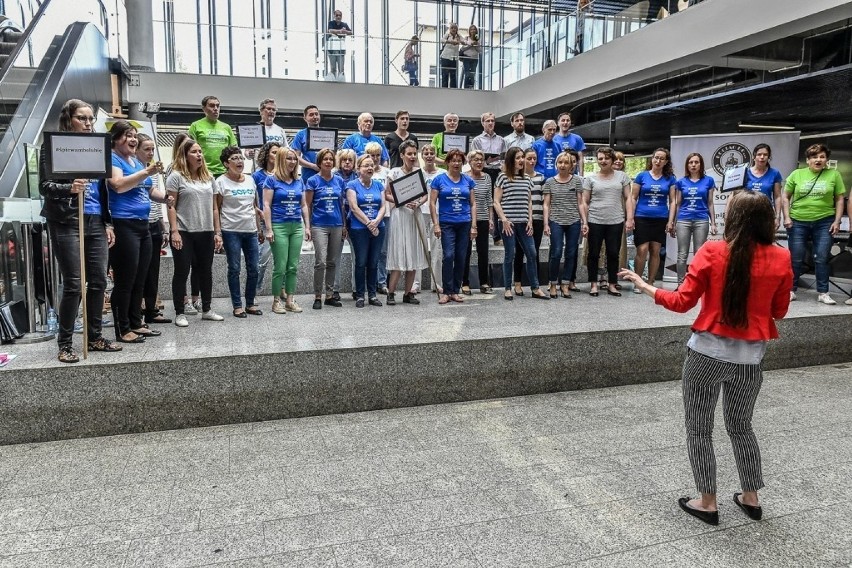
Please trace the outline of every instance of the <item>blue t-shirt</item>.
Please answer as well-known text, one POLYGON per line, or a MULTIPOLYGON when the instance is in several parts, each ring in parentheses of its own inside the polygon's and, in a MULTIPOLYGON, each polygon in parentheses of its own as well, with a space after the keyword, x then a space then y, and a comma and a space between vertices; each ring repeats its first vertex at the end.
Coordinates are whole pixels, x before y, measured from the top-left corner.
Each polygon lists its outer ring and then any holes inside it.
MULTIPOLYGON (((149 192, 152 185, 151 177, 147 177, 139 185, 125 192, 119 193, 110 187, 109 203, 112 217, 119 219, 143 219, 147 221, 150 213, 151 204, 149 192)), ((126 178, 146 168, 135 157, 128 162, 114 152, 112 158, 112 166, 120 169, 126 178)))
POLYGON ((304 185, 300 178, 290 182, 285 182, 274 176, 268 176, 264 184, 264 192, 269 191, 274 191, 271 206, 271 219, 273 223, 302 222, 302 217, 301 204, 304 185))
POLYGON ((308 179, 306 190, 313 192, 311 219, 311 225, 321 227, 341 227, 343 223, 343 204, 345 185, 340 176, 332 175, 330 182, 326 180, 318 173, 308 179))
POLYGON ((682 197, 677 219, 685 221, 698 221, 709 220, 709 213, 708 200, 710 191, 715 188, 715 182, 712 177, 705 175, 697 181, 693 181, 688 177, 684 177, 677 181, 676 186, 682 197))
MULTIPOLYGON (((290 146, 291 149, 299 151, 303 159, 309 162, 316 163, 317 151, 308 151, 308 130, 306 128, 299 131, 292 140, 290 146)), ((301 173, 302 181, 306 183, 309 178, 317 173, 315 170, 305 167, 301 167, 301 173)), ((335 150, 335 148, 330 149, 335 150)))
POLYGON ((668 218, 669 212, 668 198, 671 186, 676 185, 677 181, 674 176, 662 176, 658 179, 654 179, 650 171, 646 170, 637 175, 633 182, 639 186, 639 194, 634 217, 660 218, 668 218))
POLYGON ((557 172, 556 165, 556 159, 563 147, 554 140, 548 142, 543 138, 539 138, 532 146, 537 155, 537 161, 535 167, 535 171, 542 175, 545 180, 555 176, 557 172))
POLYGON ((257 188, 258 206, 259 210, 263 210, 263 190, 266 180, 270 175, 263 169, 258 169, 251 175, 254 181, 257 188))
POLYGON ((746 170, 746 179, 745 188, 754 191, 758 191, 768 197, 770 201, 775 207, 774 194, 774 187, 776 183, 783 184, 783 178, 778 170, 770 167, 761 177, 755 177, 750 168, 746 170))
POLYGON ((438 192, 438 214, 440 223, 462 223, 471 221, 471 209, 470 196, 476 184, 473 179, 465 174, 461 174, 460 181, 454 182, 445 171, 435 177, 430 184, 431 189, 438 192))
POLYGON ((344 141, 341 147, 343 149, 351 149, 355 151, 357 158, 364 154, 366 145, 371 142, 377 142, 381 148, 381 162, 389 162, 389 154, 383 141, 377 136, 371 133, 370 137, 366 138, 359 133, 361 132, 355 132, 347 137, 344 141))
POLYGON ((556 134, 553 139, 560 147, 562 151, 573 150, 577 152, 584 152, 586 148, 584 141, 579 135, 570 132, 566 137, 559 134, 556 134))
MULTIPOLYGON (((370 187, 366 188, 358 178, 346 183, 345 187, 347 192, 350 190, 354 191, 356 195, 356 202, 361 211, 372 221, 376 218, 381 207, 384 190, 382 183, 378 181, 373 180, 370 187)), ((350 211, 348 215, 350 223, 351 230, 363 230, 367 229, 366 225, 350 211)), ((379 223, 379 227, 384 226, 384 219, 379 223)))
POLYGON ((98 180, 89 180, 89 181, 86 187, 84 201, 84 214, 95 215, 99 215, 102 213, 99 195, 100 197, 100 186, 98 180))

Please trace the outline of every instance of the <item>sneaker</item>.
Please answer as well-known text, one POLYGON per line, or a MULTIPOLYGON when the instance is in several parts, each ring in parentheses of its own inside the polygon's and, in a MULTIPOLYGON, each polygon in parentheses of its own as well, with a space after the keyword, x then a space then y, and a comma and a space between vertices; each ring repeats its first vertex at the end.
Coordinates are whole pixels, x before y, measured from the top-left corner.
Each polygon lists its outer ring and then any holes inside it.
POLYGON ((365 306, 364 300, 362 298, 358 298, 357 300, 356 298, 356 308, 364 308, 365 306))
POLYGON ((103 318, 102 321, 102 327, 113 327, 113 325, 114 325, 112 320, 105 318, 103 318))
POLYGON ((407 303, 409 304, 416 305, 420 304, 420 300, 418 300, 415 296, 413 292, 412 293, 403 295, 403 303, 407 303))
POLYGON ((852 306, 852 297, 848 299, 843 303, 846 305, 852 306))
POLYGON ((272 312, 276 314, 285 314, 286 312, 283 301, 279 298, 274 298, 272 306, 272 312))
POLYGON ((202 320, 213 321, 223 321, 224 317, 218 314, 212 310, 207 311, 202 314, 202 320))
POLYGON ((83 326, 81 321, 75 321, 74 328, 74 333, 78 334, 82 334, 83 332, 83 326))
POLYGON ((797 296, 795 292, 791 290, 790 295, 790 302, 795 301, 797 300, 797 296))
POLYGON ((301 307, 294 301, 289 304, 285 304, 284 309, 287 311, 295 313, 300 313, 303 311, 301 307))
POLYGON ((822 293, 818 295, 817 301, 824 304, 829 305, 836 305, 836 301, 832 299, 829 293, 822 293))
POLYGON ((333 297, 329 298, 326 298, 324 302, 325 305, 327 305, 335 307, 342 307, 342 304, 339 299, 335 299, 333 297))
POLYGON ((335 301, 339 302, 341 301, 341 297, 339 292, 338 291, 334 291, 332 295, 332 299, 335 301))
POLYGON ((187 317, 183 314, 178 314, 176 317, 174 322, 176 326, 181 327, 188 327, 189 323, 187 317))
POLYGON ((187 315, 198 315, 199 311, 196 307, 193 302, 187 302, 184 307, 184 314, 187 315))
POLYGON ((375 297, 373 297, 369 299, 368 303, 372 306, 376 307, 380 307, 384 304, 375 297))
POLYGON ((65 363, 75 363, 79 362, 79 357, 74 351, 72 347, 68 346, 60 348, 58 355, 58 361, 65 363))

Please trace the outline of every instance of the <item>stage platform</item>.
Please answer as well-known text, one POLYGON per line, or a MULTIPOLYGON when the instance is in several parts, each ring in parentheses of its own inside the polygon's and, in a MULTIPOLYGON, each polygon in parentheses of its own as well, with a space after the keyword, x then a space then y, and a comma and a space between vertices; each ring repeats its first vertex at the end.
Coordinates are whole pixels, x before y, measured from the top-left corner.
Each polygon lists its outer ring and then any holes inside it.
MULTIPOLYGON (((422 304, 356 308, 349 297, 342 308, 311 309, 312 296, 298 295, 303 314, 272 315, 270 297, 260 298, 264 316, 234 319, 227 299, 215 299, 213 308, 225 316, 225 322, 207 322, 194 315, 188 328, 160 325, 163 335, 139 345, 125 345, 122 354, 91 353, 88 360, 72 366, 57 362, 55 342, 7 346, 7 350, 19 356, 0 372, 0 444, 30 442, 228 424, 664 381, 678 379, 691 323, 696 313, 670 314, 625 284, 623 297, 589 297, 587 283, 572 298, 543 301, 524 296, 506 302, 501 294, 468 296, 465 303, 439 306, 435 294, 421 294, 422 304)), ((782 339, 770 345, 764 367, 774 369, 852 361, 852 345, 846 332, 852 322, 852 307, 818 305, 815 293, 805 291, 791 307, 789 318, 780 323, 782 339)))

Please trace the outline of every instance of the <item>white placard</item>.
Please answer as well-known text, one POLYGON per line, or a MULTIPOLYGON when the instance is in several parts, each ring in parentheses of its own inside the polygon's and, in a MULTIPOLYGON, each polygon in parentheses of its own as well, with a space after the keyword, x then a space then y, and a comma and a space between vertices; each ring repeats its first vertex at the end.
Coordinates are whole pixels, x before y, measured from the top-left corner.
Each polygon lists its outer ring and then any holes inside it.
POLYGON ((732 191, 745 188, 746 179, 746 173, 751 164, 748 163, 744 163, 738 166, 729 168, 725 170, 723 175, 720 189, 723 191, 732 191))
POLYGON ((107 177, 111 170, 111 143, 110 136, 106 134, 57 132, 44 132, 47 170, 47 179, 94 178, 98 179, 107 177))
POLYGON ((427 195, 426 183, 421 170, 418 169, 410 173, 395 180, 390 181, 391 191, 395 204, 398 207, 406 204, 427 195))
POLYGON ((266 142, 265 126, 262 124, 241 124, 237 126, 237 133, 238 145, 242 148, 261 148, 266 142))
POLYGON ((309 127, 307 130, 308 140, 308 151, 319 151, 323 149, 328 149, 335 150, 337 145, 338 129, 331 129, 313 128, 309 127))
POLYGON ((452 150, 460 150, 466 154, 468 151, 468 139, 467 135, 461 134, 444 133, 441 152, 445 154, 452 150))

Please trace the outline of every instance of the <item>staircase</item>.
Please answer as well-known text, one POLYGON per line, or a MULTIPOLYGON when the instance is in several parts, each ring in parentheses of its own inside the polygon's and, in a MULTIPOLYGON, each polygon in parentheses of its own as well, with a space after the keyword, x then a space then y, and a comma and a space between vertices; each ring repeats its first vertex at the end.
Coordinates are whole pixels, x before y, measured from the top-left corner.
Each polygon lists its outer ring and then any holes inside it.
MULTIPOLYGON (((13 21, 0 14, 0 70, 4 67, 23 35, 23 31, 13 21)), ((17 101, 5 100, 0 101, 0 139, 6 131, 17 106, 17 101)))

